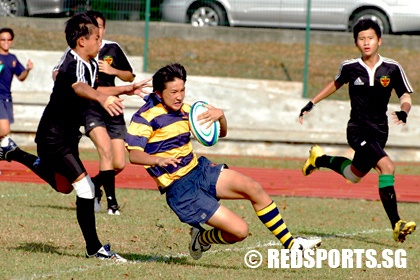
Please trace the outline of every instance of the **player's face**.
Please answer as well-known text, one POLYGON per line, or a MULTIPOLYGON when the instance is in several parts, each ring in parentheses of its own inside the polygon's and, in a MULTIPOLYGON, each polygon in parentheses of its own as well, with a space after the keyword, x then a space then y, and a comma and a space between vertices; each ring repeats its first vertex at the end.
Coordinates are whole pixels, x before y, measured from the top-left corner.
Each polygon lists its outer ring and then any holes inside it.
POLYGON ((370 57, 375 56, 378 52, 379 47, 382 43, 382 39, 377 36, 375 31, 374 30, 370 28, 370 29, 359 32, 356 43, 357 48, 358 48, 362 55, 362 57, 370 57))
POLYGON ((95 26, 93 27, 92 28, 92 33, 87 40, 86 38, 85 41, 85 48, 87 55, 91 58, 95 58, 99 51, 100 47, 100 41, 99 28, 95 26))
POLYGON ((105 28, 103 20, 100 18, 96 18, 96 19, 98 23, 99 29, 99 34, 100 38, 99 39, 101 44, 103 39, 103 38, 105 34, 105 28))
POLYGON ((164 104, 165 104, 167 108, 173 111, 177 111, 180 110, 183 104, 183 101, 185 97, 185 85, 184 81, 176 77, 174 81, 167 82, 165 85, 165 88, 161 94, 160 92, 160 95, 164 104))
POLYGON ((12 38, 11 34, 8 32, 4 32, 0 34, 0 53, 7 53, 9 50, 11 46, 13 41, 12 38))

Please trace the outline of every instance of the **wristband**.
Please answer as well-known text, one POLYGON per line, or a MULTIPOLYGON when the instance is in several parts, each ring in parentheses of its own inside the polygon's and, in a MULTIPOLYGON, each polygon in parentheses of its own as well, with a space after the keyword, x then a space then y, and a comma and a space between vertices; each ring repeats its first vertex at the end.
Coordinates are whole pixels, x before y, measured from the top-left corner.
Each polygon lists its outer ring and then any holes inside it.
POLYGON ((401 122, 406 123, 408 115, 405 111, 396 111, 395 114, 397 116, 398 120, 403 121, 401 122))
POLYGON ((310 112, 313 108, 316 105, 311 101, 309 101, 301 110, 299 117, 302 117, 304 112, 310 112))

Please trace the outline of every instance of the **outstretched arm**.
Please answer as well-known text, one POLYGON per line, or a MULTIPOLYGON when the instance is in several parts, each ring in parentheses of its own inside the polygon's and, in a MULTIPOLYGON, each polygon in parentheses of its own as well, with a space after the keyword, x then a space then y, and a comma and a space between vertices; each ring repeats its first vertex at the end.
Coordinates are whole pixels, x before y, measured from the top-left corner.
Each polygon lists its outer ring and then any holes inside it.
POLYGON ((316 104, 322 100, 328 97, 338 90, 338 89, 343 85, 335 81, 332 81, 326 85, 311 101, 302 108, 299 117, 299 121, 302 125, 303 121, 303 116, 305 115, 312 110, 315 105, 316 104))
POLYGON ((146 95, 150 93, 150 92, 146 90, 146 88, 150 88, 153 86, 150 82, 152 78, 148 78, 138 82, 127 85, 118 86, 112 87, 98 87, 98 91, 99 91, 107 95, 114 96, 123 95, 121 94, 132 95, 137 95, 141 97, 142 98, 146 95))
POLYGON ((89 85, 85 83, 81 82, 77 82, 72 85, 73 89, 77 95, 83 98, 97 101, 101 104, 111 116, 120 115, 123 111, 124 106, 122 103, 123 99, 117 97, 104 94, 96 90, 89 85))

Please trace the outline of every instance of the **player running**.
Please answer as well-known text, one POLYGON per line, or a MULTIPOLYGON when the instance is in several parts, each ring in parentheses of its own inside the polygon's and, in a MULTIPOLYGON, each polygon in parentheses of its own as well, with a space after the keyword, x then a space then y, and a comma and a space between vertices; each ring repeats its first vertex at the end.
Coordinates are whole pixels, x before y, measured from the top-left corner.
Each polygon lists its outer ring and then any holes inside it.
POLYGON ((347 141, 355 153, 352 161, 345 157, 325 155, 322 149, 315 145, 310 149, 309 156, 301 170, 305 176, 322 167, 331 169, 353 183, 357 183, 374 167, 379 174, 379 193, 381 201, 390 221, 395 241, 404 242, 407 235, 412 233, 416 228, 416 223, 412 221, 406 221, 401 219, 398 212, 396 195, 394 187, 394 164, 390 158, 384 150, 388 137, 388 118, 386 114, 388 104, 393 88, 400 100, 401 110, 392 113, 394 123, 405 125, 411 108, 411 93, 413 92, 406 75, 400 64, 394 60, 380 56, 378 52, 382 44, 381 29, 375 21, 368 19, 362 19, 353 27, 353 34, 355 43, 361 54, 361 58, 347 60, 342 63, 338 75, 311 100, 300 112, 299 120, 302 125, 304 115, 311 111, 315 104, 328 97, 335 92, 343 85, 348 83, 351 106, 350 118, 347 128, 347 141))

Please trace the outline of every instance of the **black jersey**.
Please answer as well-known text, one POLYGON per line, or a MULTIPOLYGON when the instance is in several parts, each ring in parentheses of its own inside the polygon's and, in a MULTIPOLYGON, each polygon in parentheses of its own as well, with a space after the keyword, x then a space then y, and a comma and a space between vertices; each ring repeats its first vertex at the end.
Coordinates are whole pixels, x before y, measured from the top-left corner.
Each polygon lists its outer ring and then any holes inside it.
POLYGON ((95 82, 98 68, 96 60, 92 58, 89 63, 85 61, 77 55, 74 51, 70 51, 62 62, 60 66, 49 102, 46 107, 40 121, 37 132, 35 142, 40 143, 47 144, 44 142, 53 143, 61 142, 67 138, 79 137, 80 133, 79 129, 83 122, 83 114, 86 107, 87 100, 77 95, 71 86, 77 82, 82 82, 96 88, 95 82))
MULTIPOLYGON (((98 60, 102 60, 112 66, 113 68, 124 71, 129 71, 133 74, 133 69, 126 55, 118 43, 106 40, 103 39, 101 48, 98 54, 98 60)), ((99 71, 98 76, 98 86, 115 86, 115 75, 110 75, 99 71)))
POLYGON ((411 93, 413 92, 403 68, 394 60, 382 57, 380 57, 379 61, 372 70, 363 62, 361 58, 343 61, 338 74, 335 78, 335 81, 341 84, 349 83, 349 93, 351 104, 351 110, 350 117, 351 121, 362 122, 367 122, 377 124, 387 124, 387 108, 393 88, 399 98, 405 93, 411 93))

